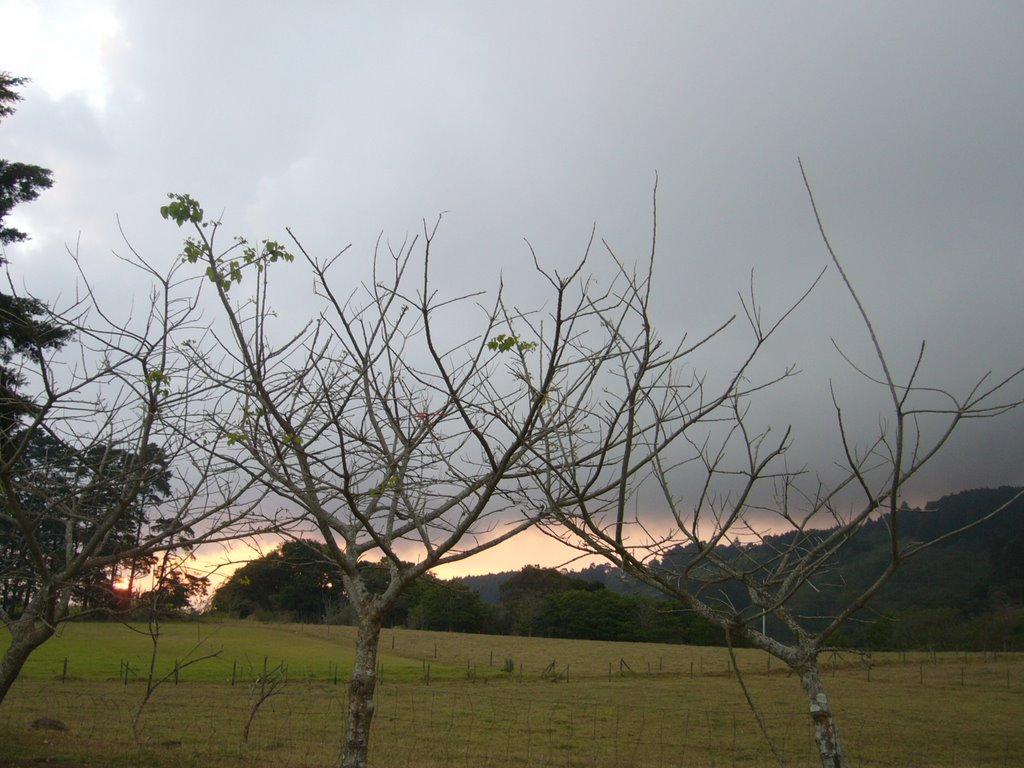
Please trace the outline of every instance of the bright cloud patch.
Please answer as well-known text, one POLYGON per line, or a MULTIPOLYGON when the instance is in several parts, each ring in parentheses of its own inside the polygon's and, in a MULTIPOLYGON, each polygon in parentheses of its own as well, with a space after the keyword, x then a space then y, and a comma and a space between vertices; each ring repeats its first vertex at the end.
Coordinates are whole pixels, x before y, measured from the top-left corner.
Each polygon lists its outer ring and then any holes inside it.
POLYGON ((89 2, 35 2, 24 0, 0 0, 0 18, 6 31, 4 45, 4 65, 12 74, 28 77, 55 100, 74 94, 81 94, 94 111, 104 112, 110 93, 110 72, 115 54, 125 46, 121 25, 110 4, 89 2))

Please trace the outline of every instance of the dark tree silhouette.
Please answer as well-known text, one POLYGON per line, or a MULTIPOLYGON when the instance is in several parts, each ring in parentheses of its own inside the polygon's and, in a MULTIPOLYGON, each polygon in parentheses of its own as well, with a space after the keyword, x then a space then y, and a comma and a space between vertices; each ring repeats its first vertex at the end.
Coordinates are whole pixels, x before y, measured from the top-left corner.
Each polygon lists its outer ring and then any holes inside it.
MULTIPOLYGON (((133 252, 122 261, 153 286, 148 304, 136 305, 125 320, 116 319, 123 307, 103 307, 74 253, 70 265, 79 272, 79 285, 68 305, 53 307, 31 295, 20 295, 8 279, 8 293, 0 294, 0 583, 3 587, 0 618, 11 639, 0 659, 0 703, 30 655, 70 617, 72 604, 91 605, 118 568, 139 569, 157 552, 233 536, 244 529, 268 529, 253 512, 263 496, 250 477, 229 474, 227 458, 195 450, 197 414, 209 407, 210 393, 196 390, 181 349, 191 335, 201 331, 194 285, 176 280, 176 267, 160 273, 133 252)), ((24 241, 26 234, 2 223, 14 205, 31 200, 51 183, 46 169, 4 161, 0 169, 0 247, 24 241)), ((0 118, 11 114, 24 79, 0 74, 0 118)))

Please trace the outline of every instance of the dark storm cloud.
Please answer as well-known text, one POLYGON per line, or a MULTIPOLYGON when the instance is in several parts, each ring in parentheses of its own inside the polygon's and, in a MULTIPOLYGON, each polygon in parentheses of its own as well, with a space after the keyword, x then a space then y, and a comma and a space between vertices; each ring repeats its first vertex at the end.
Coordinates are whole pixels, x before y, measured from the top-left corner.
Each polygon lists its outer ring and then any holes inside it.
MULTIPOLYGON (((902 375, 922 338, 930 340, 922 380, 961 392, 988 369, 1005 372, 1020 362, 1024 273, 1019 246, 1024 194, 1024 97, 1017 81, 1024 68, 1024 11, 1010 3, 761 3, 414 3, 367 7, 330 3, 122 3, 110 5, 122 25, 106 64, 110 90, 103 110, 90 109, 85 94, 72 92, 54 101, 38 82, 20 114, 0 130, 2 152, 47 164, 57 171, 57 187, 24 214, 38 245, 11 259, 37 287, 53 272, 54 245, 81 237, 97 270, 119 244, 114 214, 119 213, 136 246, 156 258, 173 258, 177 235, 155 216, 167 190, 193 192, 234 231, 254 237, 277 236, 290 224, 311 248, 330 253, 352 241, 355 253, 368 254, 381 229, 398 241, 443 210, 449 212, 437 244, 448 287, 487 287, 503 271, 511 289, 529 290, 527 237, 547 264, 563 266, 581 256, 593 224, 624 261, 643 259, 650 248, 652 186, 658 172, 659 245, 656 319, 663 336, 705 332, 739 309, 736 292, 747 288, 752 270, 766 312, 782 310, 827 262, 797 167, 798 155, 805 161, 830 235, 902 375)), ((871 352, 853 306, 833 270, 772 346, 760 369, 766 376, 794 362, 804 373, 765 401, 763 418, 796 425, 798 456, 810 461, 837 455, 829 382, 869 430, 877 425, 876 399, 830 346, 832 336, 859 361, 871 364, 871 352)), ((999 423, 971 423, 913 489, 922 499, 969 486, 1024 482, 1023 418, 1015 414, 999 423)), ((737 331, 701 362, 728 374, 746 339, 737 331)), ((308 285, 281 286, 281 304, 300 306, 308 285)), ((44 23, 62 24, 57 3, 44 23)), ((38 55, 58 56, 41 37, 38 55)), ((30 61, 6 65, 33 75, 30 61)))

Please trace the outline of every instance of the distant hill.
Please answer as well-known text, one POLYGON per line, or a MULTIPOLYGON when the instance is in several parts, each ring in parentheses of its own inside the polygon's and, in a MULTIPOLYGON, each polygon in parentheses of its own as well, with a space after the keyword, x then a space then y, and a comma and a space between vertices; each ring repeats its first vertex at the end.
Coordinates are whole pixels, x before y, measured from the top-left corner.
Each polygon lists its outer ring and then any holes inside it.
MULTIPOLYGON (((568 575, 588 582, 600 583, 608 590, 619 594, 643 596, 656 599, 661 596, 658 591, 642 583, 615 567, 607 564, 594 564, 582 569, 565 571, 568 575)), ((484 601, 492 605, 499 605, 501 586, 509 579, 519 573, 519 571, 505 571, 494 573, 459 577, 454 580, 467 586, 477 592, 484 601)))
MULTIPOLYGON (((1019 499, 996 517, 940 542, 908 560, 856 620, 849 623, 837 641, 855 646, 1003 649, 1024 650, 1024 500, 1019 499)), ((869 522, 829 569, 837 586, 825 590, 804 589, 796 596, 794 608, 805 615, 826 615, 861 591, 886 564, 889 556, 888 515, 869 522)), ((974 523, 1020 491, 1010 486, 993 489, 975 489, 945 496, 918 509, 903 508, 899 516, 898 536, 904 541, 926 541, 974 523)), ((658 598, 657 592, 610 565, 596 565, 566 574, 588 582, 597 582, 613 593, 658 598)), ((501 586, 518 571, 462 577, 457 581, 478 592, 483 601, 496 606, 501 600, 501 586)), ((664 565, 682 566, 693 553, 681 547, 665 557, 664 565)), ((783 544, 786 535, 780 535, 772 543, 783 544)))

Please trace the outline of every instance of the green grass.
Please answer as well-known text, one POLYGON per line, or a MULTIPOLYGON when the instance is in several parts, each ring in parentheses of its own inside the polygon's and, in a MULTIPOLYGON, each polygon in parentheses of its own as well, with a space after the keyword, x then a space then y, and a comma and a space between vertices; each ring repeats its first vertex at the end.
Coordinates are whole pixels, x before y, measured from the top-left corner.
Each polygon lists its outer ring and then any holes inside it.
MULTIPOLYGON (((631 766, 755 766, 775 764, 721 649, 385 630, 381 644, 384 679, 377 692, 371 761, 375 766, 631 766), (555 680, 539 674, 553 661, 559 676, 555 680), (513 675, 501 672, 506 657, 516 662, 513 675), (430 684, 422 673, 430 664, 430 684)), ((142 717, 139 740, 132 739, 129 719, 145 688, 139 681, 117 679, 120 658, 143 658, 148 640, 115 625, 72 625, 42 650, 0 709, 0 758, 51 759, 110 766, 307 766, 336 764, 343 733, 347 668, 351 659, 352 630, 236 622, 221 623, 166 624, 163 651, 182 654, 199 640, 222 648, 223 658, 187 669, 179 685, 167 684, 157 691, 142 717), (249 744, 242 744, 241 731, 249 711, 249 682, 264 658, 289 665, 289 683, 256 714, 249 744), (61 733, 28 729, 25 724, 43 715, 63 720, 71 730, 61 733), (59 676, 65 655, 77 676, 62 683, 59 676), (238 679, 229 685, 232 662, 238 679), (342 666, 335 685, 334 664, 342 666)), ((825 664, 825 681, 838 714, 842 737, 855 766, 1013 766, 1024 751, 1024 656, 882 654, 867 668, 856 656, 825 664)), ((817 766, 806 705, 795 678, 758 652, 744 651, 739 656, 743 677, 771 732, 773 744, 787 766, 817 766)))
MULTIPOLYGON (((237 681, 252 677, 266 665, 286 664, 289 676, 301 678, 345 678, 351 672, 355 634, 354 628, 291 624, 264 624, 253 622, 163 622, 160 626, 156 670, 157 677, 172 672, 176 662, 180 665, 193 658, 215 652, 220 655, 184 669, 179 678, 194 681, 228 682, 234 675, 237 681)), ((63 678, 67 659, 66 674, 74 678, 93 680, 121 680, 125 663, 130 670, 129 681, 146 677, 153 649, 152 639, 145 624, 91 623, 70 623, 63 626, 60 633, 36 651, 26 664, 22 676, 28 679, 63 678)), ((382 642, 380 660, 387 678, 418 679, 423 675, 423 665, 419 659, 389 653, 382 642)), ((461 677, 464 671, 449 668, 432 660, 431 675, 438 678, 461 677)), ((0 648, 4 649, 9 638, 3 637, 0 648)))

